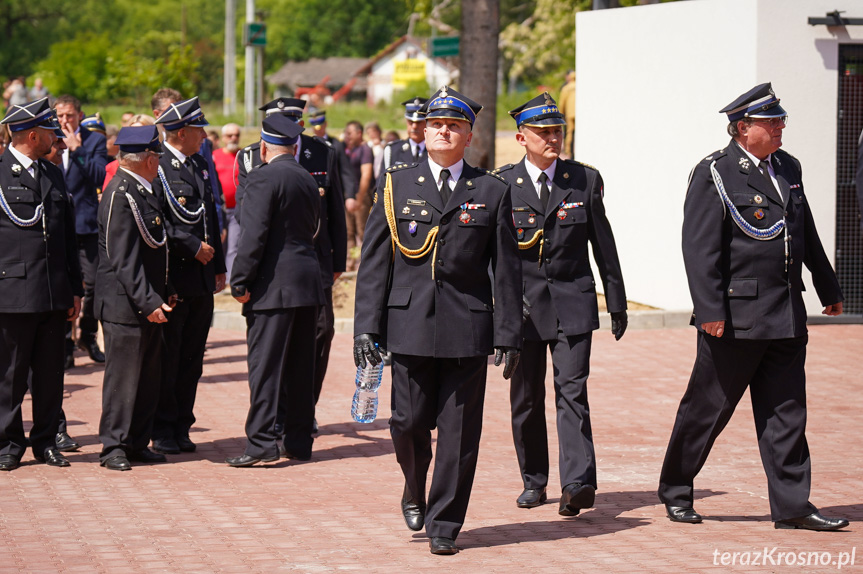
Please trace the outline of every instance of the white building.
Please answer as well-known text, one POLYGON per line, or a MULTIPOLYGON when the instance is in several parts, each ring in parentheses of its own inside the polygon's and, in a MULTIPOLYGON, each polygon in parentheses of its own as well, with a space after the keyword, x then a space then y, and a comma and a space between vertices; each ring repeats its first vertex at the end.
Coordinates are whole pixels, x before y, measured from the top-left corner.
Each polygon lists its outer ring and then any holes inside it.
MULTIPOLYGON (((689 171, 706 155, 727 145, 726 116, 717 111, 758 83, 770 81, 790 118, 782 147, 801 160, 806 193, 826 252, 838 270, 846 296, 846 310, 861 315, 863 306, 863 243, 856 201, 847 201, 856 162, 856 137, 863 128, 863 25, 810 25, 807 20, 839 9, 845 18, 863 18, 863 3, 859 0, 692 0, 680 2, 578 13, 576 17, 577 41, 576 158, 599 168, 605 180, 605 201, 616 236, 629 299, 671 310, 692 310, 681 252, 683 203, 689 171)), ((803 271, 809 316, 820 315, 821 308, 807 271, 803 271)))
POLYGON ((425 80, 432 92, 439 87, 450 83, 455 73, 454 69, 449 67, 445 61, 439 58, 431 58, 424 50, 418 40, 403 36, 385 48, 355 73, 359 76, 365 76, 367 81, 367 101, 370 106, 382 101, 390 103, 394 93, 407 87, 410 83, 425 80))

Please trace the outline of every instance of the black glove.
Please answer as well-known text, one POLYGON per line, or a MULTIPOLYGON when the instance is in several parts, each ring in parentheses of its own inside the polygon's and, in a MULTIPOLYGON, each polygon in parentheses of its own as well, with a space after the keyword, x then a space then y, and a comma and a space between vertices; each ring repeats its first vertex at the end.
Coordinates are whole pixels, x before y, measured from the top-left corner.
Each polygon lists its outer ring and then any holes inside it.
POLYGON ((523 324, 529 318, 530 314, 530 309, 532 306, 524 294, 523 296, 523 306, 522 310, 523 316, 523 324))
POLYGON ((626 330, 628 323, 628 318, 626 310, 618 312, 611 312, 611 330, 614 335, 616 340, 620 340, 626 330))
POLYGON ((519 350, 513 347, 497 347, 495 350, 495 355, 494 366, 500 366, 501 362, 505 359, 503 374, 504 379, 509 379, 514 371, 519 362, 520 354, 519 350))
POLYGON ((376 336, 371 334, 359 334, 354 337, 354 343, 353 350, 355 366, 365 368, 367 363, 367 360, 373 367, 382 362, 382 358, 379 351, 376 340, 376 336))

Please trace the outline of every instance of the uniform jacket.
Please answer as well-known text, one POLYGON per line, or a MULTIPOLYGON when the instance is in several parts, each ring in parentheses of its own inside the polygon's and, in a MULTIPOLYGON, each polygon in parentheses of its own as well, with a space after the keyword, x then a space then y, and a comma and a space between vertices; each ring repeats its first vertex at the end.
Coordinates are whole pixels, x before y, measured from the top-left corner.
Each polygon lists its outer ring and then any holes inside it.
POLYGON ((799 162, 782 149, 772 154, 772 163, 781 192, 781 197, 735 141, 726 147, 708 156, 695 167, 691 176, 684 207, 683 256, 694 306, 693 325, 726 320, 726 336, 743 339, 772 339, 796 337, 806 334, 806 311, 802 296, 804 288, 801 273, 804 264, 811 270, 815 290, 824 306, 843 301, 839 284, 817 234, 814 220, 804 193, 799 162), (771 240, 753 239, 742 232, 721 200, 713 181, 709 165, 714 161, 728 195, 742 217, 756 228, 767 229, 785 216, 789 249, 786 272, 785 233, 771 240))
MULTIPOLYGON (((301 145, 299 162, 315 179, 320 197, 320 227, 315 238, 315 248, 320 265, 322 282, 325 289, 333 285, 333 273, 346 271, 347 245, 347 238, 344 203, 338 158, 334 149, 322 140, 301 134, 301 145)), ((237 155, 239 180, 236 194, 238 207, 237 212, 241 215, 239 207, 243 196, 248 174, 247 166, 255 168, 261 165, 259 142, 245 148, 237 155)))
POLYGON ((82 142, 80 147, 70 154, 69 163, 64 175, 67 189, 73 200, 76 219, 75 229, 77 234, 81 235, 98 233, 97 215, 99 203, 98 194, 105 179, 106 167, 110 160, 107 154, 106 139, 102 134, 90 131, 82 126, 79 131, 82 142))
POLYGON ((406 164, 410 165, 416 163, 425 159, 426 153, 425 148, 420 156, 415 160, 413 156, 410 142, 408 139, 393 141, 384 148, 384 167, 387 168, 400 164, 406 164))
POLYGON ((38 160, 41 176, 39 185, 17 160, 8 148, 0 157, 0 186, 8 206, 16 217, 27 221, 33 217, 40 203, 44 205, 44 231, 42 220, 29 227, 19 227, 0 209, 0 313, 34 313, 70 309, 74 303, 73 296, 84 296, 74 223, 74 215, 61 172, 57 167, 44 160, 38 160))
POLYGON ((250 173, 246 183, 248 192, 242 206, 241 233, 230 282, 233 287, 245 287, 251 294, 250 301, 243 305, 243 314, 253 311, 324 305, 324 299, 320 268, 315 251, 314 236, 317 227, 321 202, 317 183, 311 175, 296 162, 291 155, 280 155, 250 173))
POLYGON ((187 157, 194 167, 190 169, 179 161, 167 147, 159 162, 170 188, 179 201, 184 202, 187 210, 194 212, 204 203, 206 218, 191 225, 181 221, 171 208, 159 176, 153 180, 153 190, 160 200, 169 235, 170 258, 169 265, 171 282, 180 298, 214 293, 216 275, 226 273, 226 269, 213 195, 210 180, 218 175, 209 172, 205 162, 197 153, 187 157), (213 259, 204 266, 195 257, 205 236, 203 226, 207 224, 208 243, 215 251, 213 259))
POLYGON ((604 288, 609 313, 626 310, 626 297, 619 260, 611 227, 606 217, 603 201, 603 179, 595 168, 570 160, 556 160, 555 177, 551 183, 548 209, 542 206, 523 159, 519 163, 505 166, 496 171, 511 185, 513 209, 512 214, 519 242, 528 242, 538 230, 544 231, 540 241, 528 249, 520 249, 524 293, 531 305, 530 315, 525 324, 525 338, 531 340, 556 340, 558 325, 567 337, 582 334, 599 328, 599 322, 595 283, 588 254, 589 240, 604 288), (541 266, 539 259, 540 247, 542 251, 541 266))
POLYGON ((96 278, 95 295, 95 313, 97 318, 108 322, 134 325, 148 322, 147 316, 167 301, 172 290, 169 286, 167 278, 167 246, 153 247, 147 244, 138 226, 128 196, 135 205, 147 232, 159 243, 164 238, 165 220, 160 200, 148 191, 135 179, 120 168, 117 173, 105 189, 99 207, 99 264, 96 278))
POLYGON ((413 166, 402 165, 391 168, 394 215, 401 243, 410 250, 421 247, 430 229, 439 225, 436 250, 419 259, 409 259, 393 247, 385 215, 383 177, 366 228, 356 289, 355 332, 380 335, 384 348, 395 353, 433 357, 470 357, 490 354, 495 346, 521 347, 521 273, 512 218, 509 186, 497 176, 465 164, 463 172, 445 207, 427 162, 413 166), (410 232, 412 222, 417 225, 415 233, 410 232), (461 209, 466 202, 475 208, 461 209), (434 256, 434 279, 431 263, 434 256), (488 276, 491 265, 493 280, 488 276))

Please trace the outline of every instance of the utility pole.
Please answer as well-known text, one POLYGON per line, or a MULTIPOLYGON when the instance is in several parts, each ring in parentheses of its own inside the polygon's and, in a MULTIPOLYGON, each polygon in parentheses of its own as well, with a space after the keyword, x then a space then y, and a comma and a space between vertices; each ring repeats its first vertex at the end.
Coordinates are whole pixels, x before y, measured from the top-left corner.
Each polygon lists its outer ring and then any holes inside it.
POLYGON ((223 115, 228 116, 236 113, 236 0, 225 0, 225 39, 224 62, 223 87, 223 115))
MULTIPOLYGON (((245 91, 244 95, 245 107, 245 123, 246 127, 252 127, 256 125, 255 108, 256 96, 255 75, 256 71, 255 54, 255 47, 247 40, 245 48, 245 91)), ((246 0, 246 22, 247 26, 255 21, 255 0, 246 0)))

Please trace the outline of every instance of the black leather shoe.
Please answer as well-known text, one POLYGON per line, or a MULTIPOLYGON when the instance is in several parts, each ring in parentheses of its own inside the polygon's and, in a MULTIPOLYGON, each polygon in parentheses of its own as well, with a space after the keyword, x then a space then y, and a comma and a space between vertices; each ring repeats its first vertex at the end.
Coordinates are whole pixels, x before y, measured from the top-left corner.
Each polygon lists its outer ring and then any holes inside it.
POLYGON ((595 490, 593 486, 579 483, 572 483, 567 485, 563 488, 560 501, 559 514, 563 516, 574 516, 578 515, 581 509, 592 507, 595 500, 595 490))
POLYGON ((269 462, 274 462, 279 460, 278 456, 270 458, 258 458, 245 454, 239 456, 226 459, 227 464, 233 467, 248 467, 256 464, 260 462, 266 463, 269 462))
POLYGON ((311 452, 307 455, 298 455, 286 449, 283 444, 279 447, 280 456, 285 458, 290 459, 301 461, 307 461, 311 460, 311 452))
POLYGON ((425 504, 414 500, 411 495, 406 485, 401 502, 401 507, 404 519, 409 529, 413 531, 420 531, 424 526, 424 520, 425 504))
POLYGON ((167 458, 162 454, 154 452, 147 448, 142 448, 142 449, 132 452, 127 455, 128 460, 137 462, 148 463, 159 463, 166 462, 167 458))
POLYGON ((100 463, 101 465, 110 470, 123 471, 131 470, 131 465, 128 459, 123 455, 116 455, 105 460, 100 463))
POLYGON ((166 438, 164 439, 154 439, 153 442, 152 450, 158 453, 167 454, 180 454, 180 448, 176 440, 172 438, 166 438))
POLYGON ((319 430, 318 422, 317 421, 315 417, 313 420, 312 430, 312 434, 318 434, 319 430))
POLYGON ((15 469, 19 467, 20 463, 19 458, 14 455, 9 454, 0 455, 0 471, 10 471, 15 469))
POLYGON ((47 447, 44 451, 42 456, 33 456, 39 462, 47 464, 48 466, 61 467, 66 467, 70 466, 70 462, 64 457, 56 447, 47 447))
POLYGON ((181 452, 196 452, 196 444, 187 436, 182 436, 176 438, 176 443, 178 447, 181 452))
POLYGON ((66 354, 64 361, 64 370, 68 370, 74 367, 75 366, 74 361, 74 355, 70 352, 66 354))
POLYGON ((55 437, 55 445, 57 450, 63 452, 71 452, 76 451, 80 448, 80 444, 69 436, 66 432, 58 432, 55 437))
POLYGON ((849 521, 841 518, 826 518, 817 511, 807 516, 777 521, 775 521, 775 529, 804 529, 818 531, 832 531, 844 528, 849 525, 849 521))
POLYGON ((457 548, 453 539, 442 537, 432 537, 430 540, 430 553, 438 555, 453 555, 458 553, 459 549, 457 548))
POLYGON ((78 340, 77 346, 82 350, 86 351, 92 360, 97 363, 105 363, 105 356, 99 347, 97 342, 95 340, 91 341, 78 340))
POLYGON ((522 508, 533 508, 542 505, 547 499, 547 495, 546 488, 545 487, 538 489, 525 489, 517 499, 517 507, 522 508))
POLYGON ((695 511, 693 507, 685 507, 666 505, 666 510, 668 518, 674 522, 694 524, 701 523, 702 521, 702 516, 695 511))

